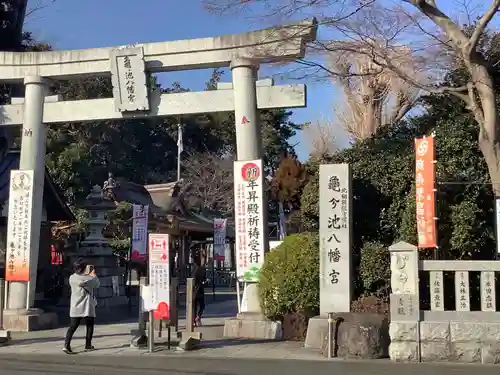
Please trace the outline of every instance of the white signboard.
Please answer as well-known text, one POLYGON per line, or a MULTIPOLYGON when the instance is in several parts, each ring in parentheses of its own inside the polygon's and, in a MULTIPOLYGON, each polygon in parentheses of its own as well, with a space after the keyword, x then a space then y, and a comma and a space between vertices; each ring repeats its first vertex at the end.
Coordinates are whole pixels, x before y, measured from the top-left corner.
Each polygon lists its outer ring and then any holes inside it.
POLYGON ((348 164, 328 164, 320 166, 319 178, 320 182, 319 200, 320 214, 320 313, 325 314, 332 312, 350 312, 352 287, 351 282, 351 226, 351 203, 352 197, 350 168, 348 164))
POLYGON ((5 277, 7 281, 17 281, 28 282, 30 279, 30 271, 31 225, 33 202, 33 190, 34 174, 33 170, 11 170, 9 198, 8 215, 8 222, 6 246, 6 273, 5 277))
POLYGON ((264 224, 263 199, 264 195, 263 186, 263 175, 262 160, 255 160, 251 161, 234 161, 235 224, 236 236, 236 250, 237 276, 240 281, 254 282, 258 281, 260 272, 264 259, 264 255, 265 245, 263 240, 264 224))
POLYGON ((147 240, 148 220, 149 206, 138 205, 134 204, 133 207, 133 217, 132 240, 132 246, 131 259, 135 261, 145 261, 147 258, 147 240))
POLYGON ((169 319, 170 303, 170 297, 169 240, 169 234, 149 234, 149 283, 151 291, 151 302, 155 309, 155 317, 159 319, 169 319))
POLYGON ((218 218, 213 220, 214 228, 214 260, 224 261, 225 257, 226 239, 227 223, 227 219, 222 219, 218 218))
POLYGON ((148 86, 147 77, 145 69, 145 64, 142 47, 127 47, 113 50, 110 57, 111 61, 111 74, 113 89, 113 95, 117 110, 121 112, 138 111, 149 111, 148 86))

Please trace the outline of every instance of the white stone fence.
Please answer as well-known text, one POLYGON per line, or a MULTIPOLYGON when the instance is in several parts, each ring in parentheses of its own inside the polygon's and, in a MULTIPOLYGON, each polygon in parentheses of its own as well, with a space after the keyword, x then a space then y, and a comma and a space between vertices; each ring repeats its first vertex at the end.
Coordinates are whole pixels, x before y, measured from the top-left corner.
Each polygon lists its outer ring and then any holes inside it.
POLYGON ((390 297, 390 333, 391 341, 389 352, 391 359, 397 361, 458 361, 470 363, 500 363, 500 312, 496 312, 495 272, 500 272, 500 261, 418 260, 418 248, 403 241, 389 247, 391 263, 391 283, 392 293, 390 297), (454 272, 454 285, 455 307, 451 310, 445 310, 445 291, 448 295, 452 290, 444 290, 443 272, 454 272), (479 292, 480 304, 480 311, 471 311, 471 303, 470 272, 480 272, 479 292), (429 281, 430 309, 421 310, 419 274, 429 272, 429 281))

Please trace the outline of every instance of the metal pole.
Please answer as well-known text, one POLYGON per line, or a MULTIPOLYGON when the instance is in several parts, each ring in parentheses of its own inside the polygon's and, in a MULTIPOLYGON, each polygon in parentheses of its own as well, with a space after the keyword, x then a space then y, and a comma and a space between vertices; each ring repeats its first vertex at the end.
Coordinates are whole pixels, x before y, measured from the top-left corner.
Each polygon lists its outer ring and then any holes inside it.
POLYGON ((148 282, 146 277, 141 277, 139 281, 139 307, 138 328, 139 333, 138 331, 139 336, 146 336, 146 327, 145 312, 141 297, 142 293, 142 287, 147 285, 148 282))
POLYGON ((4 279, 0 279, 0 330, 3 330, 3 319, 4 303, 5 285, 5 281, 4 279))
POLYGON ((213 299, 214 301, 216 297, 215 284, 215 248, 213 245, 212 254, 212 291, 213 299))
POLYGON ((154 350, 154 313, 151 309, 151 311, 149 311, 149 320, 148 339, 148 349, 149 353, 152 353, 154 350))
POLYGON ((328 345, 327 350, 328 350, 327 354, 327 358, 331 359, 333 356, 334 342, 333 338, 334 334, 333 323, 334 325, 333 313, 328 313, 328 345))
POLYGON ((167 349, 170 349, 171 347, 171 327, 169 323, 168 326, 168 338, 167 349))
POLYGON ((240 282, 237 278, 236 280, 236 285, 237 299, 238 313, 242 312, 241 311, 241 307, 240 292, 240 282))
POLYGON ((133 243, 133 237, 132 226, 129 226, 129 231, 131 235, 130 240, 129 246, 128 257, 126 264, 125 273, 125 286, 126 294, 128 301, 128 306, 129 314, 132 310, 131 291, 132 282, 131 277, 132 271, 130 266, 131 258, 133 243))

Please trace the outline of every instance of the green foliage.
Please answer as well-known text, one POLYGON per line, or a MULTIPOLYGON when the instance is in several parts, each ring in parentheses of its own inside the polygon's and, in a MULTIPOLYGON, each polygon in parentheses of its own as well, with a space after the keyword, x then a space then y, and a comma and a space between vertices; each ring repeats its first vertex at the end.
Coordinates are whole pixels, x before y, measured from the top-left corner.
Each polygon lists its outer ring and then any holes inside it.
POLYGON ((125 202, 120 202, 115 210, 108 212, 108 218, 110 222, 105 229, 106 236, 110 239, 109 243, 111 248, 115 249, 115 252, 122 256, 126 255, 129 252, 131 244, 131 230, 132 204, 125 202))
POLYGON ((308 316, 317 314, 319 310, 319 240, 317 234, 311 233, 303 233, 285 237, 283 243, 266 255, 265 261, 260 273, 259 290, 262 305, 265 315, 273 319, 282 319, 286 313, 303 311, 308 316))
MULTIPOLYGON (((491 259, 494 255, 494 232, 493 197, 488 170, 478 144, 478 125, 460 100, 450 95, 432 95, 421 99, 425 111, 401 123, 380 129, 373 137, 356 143, 350 148, 322 160, 309 160, 307 167, 311 175, 301 198, 301 215, 310 230, 318 230, 318 164, 323 163, 350 163, 353 173, 353 260, 358 294, 380 293, 388 270, 387 255, 383 250, 400 239, 416 245, 415 195, 414 180, 415 166, 414 139, 434 132, 436 137, 436 173, 437 189, 436 198, 439 252, 441 259, 491 259)), ((446 78, 447 82, 466 82, 467 76, 460 67, 446 78)), ((485 57, 495 62, 500 53, 492 40, 485 57)), ((500 87, 500 68, 492 63, 491 69, 496 87, 500 87)), ((430 257, 431 253, 422 252, 421 257, 430 257)))
POLYGON ((360 277, 365 291, 369 293, 374 293, 378 295, 386 295, 390 284, 390 258, 388 250, 386 246, 379 242, 365 242, 361 250, 360 267, 359 266, 360 277))

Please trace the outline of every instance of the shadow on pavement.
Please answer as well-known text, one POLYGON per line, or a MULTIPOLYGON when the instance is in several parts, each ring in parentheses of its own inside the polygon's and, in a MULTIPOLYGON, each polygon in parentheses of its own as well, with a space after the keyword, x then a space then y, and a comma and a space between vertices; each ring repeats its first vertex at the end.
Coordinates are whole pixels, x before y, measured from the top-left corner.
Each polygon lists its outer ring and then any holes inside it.
MULTIPOLYGON (((17 345, 22 345, 38 343, 47 343, 61 341, 65 340, 63 335, 56 337, 48 337, 26 338, 27 339, 19 338, 13 338, 10 344, 17 345)), ((104 338, 117 337, 126 336, 130 337, 130 333, 116 333, 118 334, 94 335, 94 339, 104 338)), ((73 340, 79 340, 84 339, 84 335, 75 335, 73 340)))
POLYGON ((259 340, 237 339, 232 339, 226 338, 228 339, 210 340, 202 340, 200 345, 200 349, 208 349, 239 346, 243 346, 256 344, 279 343, 274 340, 259 340))

